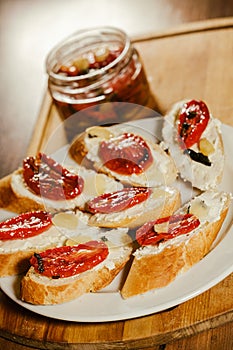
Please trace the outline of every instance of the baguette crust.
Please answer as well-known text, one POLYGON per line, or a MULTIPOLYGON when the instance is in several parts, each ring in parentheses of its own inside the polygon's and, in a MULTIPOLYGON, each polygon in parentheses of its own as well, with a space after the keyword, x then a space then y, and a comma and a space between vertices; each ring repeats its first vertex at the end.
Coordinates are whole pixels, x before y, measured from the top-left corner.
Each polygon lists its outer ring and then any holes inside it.
POLYGON ((86 156, 88 152, 88 150, 86 147, 85 140, 86 134, 84 131, 83 133, 74 138, 74 139, 71 144, 69 149, 69 153, 74 160, 79 164, 85 167, 89 168, 93 168, 93 164, 86 156))
POLYGON ((61 245, 65 242, 66 238, 61 231, 54 225, 38 235, 27 238, 21 239, 12 240, 0 241, 0 277, 2 277, 19 274, 27 271, 30 266, 29 260, 34 253, 42 250, 40 249, 47 249, 55 247, 61 245))
MULTIPOLYGON (((132 241, 127 233, 128 229, 120 229, 122 230, 104 232, 103 234, 108 243, 109 251, 109 255, 103 262, 91 269, 74 276, 65 278, 53 279, 39 274, 35 272, 34 267, 30 267, 26 275, 22 278, 21 285, 21 299, 29 303, 45 305, 63 303, 76 298, 84 294, 84 293, 95 292, 107 286, 125 266, 131 256, 132 250, 132 241)), ((101 233, 100 236, 93 236, 96 237, 101 237, 101 233)))
POLYGON ((32 211, 43 210, 45 209, 43 205, 32 200, 30 198, 22 197, 17 196, 13 190, 12 189, 11 184, 12 178, 12 174, 9 175, 0 180, 0 208, 4 208, 6 210, 20 214, 28 211, 32 211))
POLYGON ((181 273, 185 272, 204 257, 209 252, 227 214, 230 203, 230 198, 229 195, 221 213, 218 219, 214 222, 207 223, 203 226, 196 233, 176 244, 172 243, 155 253, 144 255, 139 258, 135 256, 125 283, 121 291, 121 294, 124 299, 158 288, 162 288, 170 283, 181 273))
MULTIPOLYGON (((4 277, 8 276, 17 275, 26 272, 29 268, 30 267, 29 260, 34 253, 39 251, 38 250, 37 248, 23 251, 19 251, 12 253, 8 253, 0 254, 0 277, 4 277)), ((53 244, 54 245, 49 245, 45 248, 48 249, 57 246, 53 244)))
POLYGON ((113 213, 105 214, 98 213, 90 216, 89 223, 92 226, 114 228, 121 227, 134 228, 140 226, 146 222, 154 219, 157 217, 162 217, 170 215, 180 206, 181 200, 179 191, 177 189, 168 187, 162 187, 158 188, 154 188, 152 193, 150 197, 144 202, 140 203, 133 207, 117 213, 113 213))
POLYGON ((12 253, 0 254, 0 277, 10 276, 12 275, 16 275, 24 272, 27 271, 30 266, 29 262, 29 258, 31 257, 34 252, 34 251, 30 250, 28 251, 19 251, 16 253, 12 253))
POLYGON ((66 283, 59 284, 55 286, 45 282, 38 279, 38 276, 35 275, 33 267, 31 267, 26 275, 22 280, 21 287, 21 299, 29 303, 35 304, 46 305, 62 303, 72 300, 86 293, 92 292, 96 292, 101 289, 108 285, 123 268, 127 262, 126 260, 122 261, 119 260, 115 265, 114 269, 110 270, 105 266, 99 270, 92 270, 87 273, 84 273, 79 276, 71 281, 70 280, 66 283))

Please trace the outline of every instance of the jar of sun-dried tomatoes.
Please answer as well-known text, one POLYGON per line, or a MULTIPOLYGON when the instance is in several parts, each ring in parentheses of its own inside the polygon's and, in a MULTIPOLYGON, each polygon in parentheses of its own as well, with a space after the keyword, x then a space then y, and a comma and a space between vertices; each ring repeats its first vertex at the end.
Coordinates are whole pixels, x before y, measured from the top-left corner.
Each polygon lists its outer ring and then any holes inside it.
POLYGON ((75 133, 80 132, 90 125, 105 123, 123 122, 131 119, 138 118, 138 113, 126 112, 122 113, 122 110, 115 110, 113 104, 110 112, 103 114, 103 102, 126 102, 148 107, 153 109, 155 106, 155 100, 151 93, 142 63, 138 53, 125 32, 116 28, 110 27, 102 27, 77 32, 69 37, 52 49, 47 58, 46 64, 48 76, 48 84, 51 95, 61 117, 65 120, 72 115, 89 107, 95 106, 95 110, 89 113, 81 113, 76 119, 75 133))

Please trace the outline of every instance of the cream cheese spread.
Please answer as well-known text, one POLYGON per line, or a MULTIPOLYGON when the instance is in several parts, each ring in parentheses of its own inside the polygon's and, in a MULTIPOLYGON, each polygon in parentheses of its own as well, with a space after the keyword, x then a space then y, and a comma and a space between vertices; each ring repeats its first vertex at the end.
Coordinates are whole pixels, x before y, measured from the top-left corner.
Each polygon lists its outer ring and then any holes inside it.
POLYGON ((154 210, 157 208, 161 208, 161 213, 164 208, 165 203, 168 199, 173 197, 177 190, 171 187, 163 186, 165 187, 154 188, 150 196, 144 201, 123 211, 112 213, 102 214, 104 213, 98 213, 94 214, 95 222, 113 222, 117 223, 122 220, 136 218, 143 213, 154 210))
MULTIPOLYGON (((193 161, 188 155, 184 155, 183 151, 177 142, 177 122, 176 117, 185 101, 183 101, 176 104, 171 111, 165 118, 164 124, 162 132, 164 141, 163 144, 163 148, 168 148, 171 155, 174 160, 182 178, 191 182, 193 186, 203 190, 207 190, 214 189, 219 182, 220 182, 223 171, 224 163, 224 155, 221 134, 221 122, 210 115, 210 118, 206 128, 202 134, 201 138, 205 138, 210 141, 214 148, 214 152, 208 156, 212 166, 207 166, 201 163, 193 161)), ((190 148, 196 152, 199 152, 197 144, 195 144, 190 148)))
MULTIPOLYGON (((137 135, 143 136, 150 148, 153 158, 153 162, 144 172, 140 174, 122 175, 115 172, 103 166, 98 154, 99 146, 102 141, 106 139, 106 133, 100 133, 100 135, 95 137, 91 136, 87 133, 84 139, 85 146, 88 152, 86 157, 95 164, 96 169, 103 169, 103 171, 123 182, 133 183, 136 187, 137 185, 150 187, 162 185, 168 185, 174 182, 177 175, 174 162, 164 151, 159 145, 152 142, 151 135, 145 138, 145 133, 138 131, 137 135)), ((111 136, 115 137, 125 132, 131 132, 135 134, 135 129, 129 126, 124 129, 116 126, 108 129, 111 130, 111 136)))
POLYGON ((188 242, 190 238, 198 232, 208 224, 216 222, 220 217, 221 213, 225 206, 229 198, 229 195, 223 192, 208 191, 192 199, 189 203, 185 205, 179 210, 175 213, 187 213, 188 209, 191 214, 193 208, 193 214, 198 216, 200 221, 200 225, 195 229, 189 233, 181 235, 166 241, 154 246, 150 245, 144 247, 140 247, 133 255, 138 259, 147 255, 155 255, 160 253, 166 248, 176 245, 178 245, 184 242, 188 242), (205 215, 198 214, 201 212, 203 205, 205 215))
POLYGON ((14 192, 19 196, 28 198, 44 206, 48 211, 52 211, 73 209, 77 207, 83 208, 86 202, 91 199, 98 195, 118 190, 122 188, 122 184, 103 174, 97 174, 95 171, 86 169, 82 167, 72 168, 67 166, 66 168, 74 173, 78 174, 80 176, 84 179, 84 187, 82 193, 73 199, 61 200, 51 200, 44 197, 39 196, 33 193, 27 186, 24 181, 22 172, 23 170, 18 171, 12 174, 11 185, 14 192))

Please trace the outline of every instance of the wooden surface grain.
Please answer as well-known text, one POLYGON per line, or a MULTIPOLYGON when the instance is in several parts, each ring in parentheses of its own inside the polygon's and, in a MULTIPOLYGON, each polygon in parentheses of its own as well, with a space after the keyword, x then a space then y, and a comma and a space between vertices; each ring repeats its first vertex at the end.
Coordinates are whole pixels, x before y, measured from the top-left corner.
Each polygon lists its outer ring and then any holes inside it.
MULTIPOLYGON (((225 329, 224 326, 233 321, 232 288, 233 276, 229 276, 223 282, 197 297, 172 309, 153 315, 132 320, 98 324, 89 324, 66 322, 48 319, 42 316, 36 315, 15 305, 12 301, 8 301, 4 294, 1 298, 1 302, 7 305, 1 313, 1 329, 0 336, 7 340, 11 340, 17 343, 41 349, 86 349, 90 350, 117 349, 130 349, 134 350, 153 347, 154 348, 168 344, 168 349, 171 350, 173 341, 180 340, 180 344, 184 344, 184 339, 190 341, 189 337, 200 338, 202 332, 207 331, 207 333, 218 327, 225 329), (12 324, 14 324, 14 330, 12 330, 12 324)), ((227 337, 225 341, 229 340, 231 335, 230 330, 226 330, 227 337)), ((198 349, 194 347, 189 349, 198 349)), ((193 344, 196 340, 192 340, 193 344)), ((222 346, 227 346, 228 343, 222 346)))
MULTIPOLYGON (((7 346, 9 350, 13 341, 14 349, 25 350, 29 347, 34 347, 42 349, 96 349, 165 349, 169 350, 176 349, 230 349, 232 338, 233 302, 233 275, 230 275, 220 283, 204 293, 172 309, 155 314, 135 319, 108 323, 85 324, 48 319, 17 306, 4 295, 0 293, 0 333, 2 344, 7 346)), ((151 34, 149 38, 145 37, 135 41, 143 59, 153 92, 156 98, 161 113, 167 110, 173 102, 186 97, 205 99, 214 116, 226 123, 233 126, 233 101, 232 97, 233 85, 231 62, 233 49, 233 19, 226 19, 187 25, 176 30, 151 34)), ((27 152, 32 154, 47 146, 52 133, 61 122, 48 94, 45 94, 37 125, 27 152)), ((53 147, 58 147, 66 141, 62 133, 53 147)))
MULTIPOLYGON (((159 345, 150 346, 143 349, 150 350, 211 350, 231 350, 233 347, 233 339, 232 334, 233 322, 224 325, 218 328, 211 329, 206 332, 201 332, 196 335, 187 337, 183 339, 172 341, 171 343, 159 345)), ((2 338, 0 342, 2 349, 13 350, 31 350, 32 348, 25 345, 13 343, 6 339, 2 338)), ((38 349, 37 347, 33 349, 38 349)), ((76 350, 78 349, 76 346, 76 350)))
MULTIPOLYGON (((233 100, 232 96, 233 82, 232 56, 233 48, 233 28, 232 30, 233 18, 219 19, 182 25, 175 29, 154 33, 150 33, 148 37, 142 36, 136 37, 132 39, 135 45, 139 51, 150 83, 151 89, 156 101, 158 112, 163 115, 175 102, 187 98, 203 99, 207 104, 212 114, 223 122, 229 125, 233 125, 233 100)), ((67 142, 63 132, 62 123, 55 107, 52 103, 49 93, 45 92, 43 101, 36 126, 27 151, 28 155, 37 153, 39 149, 52 152, 67 142), (58 133, 54 139, 54 131, 58 133)))
POLYGON ((46 57, 51 48, 61 40, 72 33, 80 29, 102 25, 111 25, 122 28, 131 36, 163 31, 189 22, 233 16, 233 4, 232 0, 131 0, 100 0, 96 1, 78 0, 36 0, 32 1, 20 0, 0 0, 0 56, 1 78, 0 100, 1 104, 0 113, 0 178, 12 172, 21 162, 26 153, 37 118, 47 83, 45 64, 46 57))

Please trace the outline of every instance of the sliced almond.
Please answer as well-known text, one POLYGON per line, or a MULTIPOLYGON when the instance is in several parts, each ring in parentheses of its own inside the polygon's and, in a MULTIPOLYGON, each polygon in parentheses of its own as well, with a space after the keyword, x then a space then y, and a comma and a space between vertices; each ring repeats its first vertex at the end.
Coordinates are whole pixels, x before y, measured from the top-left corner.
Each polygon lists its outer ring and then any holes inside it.
POLYGON ((196 216, 200 219, 202 220, 208 216, 209 209, 210 209, 203 200, 197 199, 192 202, 188 212, 196 216))
POLYGON ((155 224, 154 227, 154 231, 157 233, 163 233, 168 231, 169 221, 159 224, 155 224))
POLYGON ((99 126, 93 126, 89 128, 88 127, 86 131, 90 137, 98 137, 104 139, 110 139, 113 135, 107 128, 99 126))
POLYGON ((108 240, 104 242, 108 247, 110 249, 119 248, 111 241, 108 240))
POLYGON ((208 139, 204 138, 202 138, 201 140, 200 138, 199 145, 198 143, 199 149, 200 151, 203 155, 208 156, 211 154, 213 154, 215 150, 213 145, 208 139))
POLYGON ((65 244, 67 245, 65 246, 72 246, 80 244, 85 243, 92 240, 93 239, 89 236, 85 235, 81 235, 67 239, 65 244))
POLYGON ((95 184, 97 195, 100 195, 106 192, 106 183, 105 176, 104 176, 101 174, 96 174, 95 179, 95 184))
POLYGON ((62 212, 55 215, 52 220, 54 225, 66 228, 71 230, 76 228, 78 224, 78 219, 76 215, 72 213, 68 213, 62 212))
POLYGON ((166 191, 162 190, 164 189, 157 188, 156 190, 155 188, 152 195, 154 199, 160 198, 164 198, 164 200, 167 194, 166 191))
MULTIPOLYGON (((108 183, 107 184, 106 179, 104 175, 100 174, 95 174, 92 176, 88 176, 85 180, 85 193, 93 197, 100 195, 106 192, 108 183)), ((109 191, 110 193, 110 190, 109 191)))
POLYGON ((73 246, 78 244, 75 240, 71 239, 67 239, 65 243, 66 246, 73 246))

